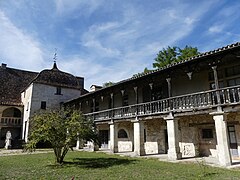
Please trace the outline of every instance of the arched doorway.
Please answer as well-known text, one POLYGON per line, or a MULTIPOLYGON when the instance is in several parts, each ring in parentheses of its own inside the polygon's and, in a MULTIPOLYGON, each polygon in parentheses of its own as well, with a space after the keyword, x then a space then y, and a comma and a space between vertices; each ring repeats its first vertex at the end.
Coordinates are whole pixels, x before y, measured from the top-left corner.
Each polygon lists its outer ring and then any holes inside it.
POLYGON ((8 108, 3 111, 2 116, 3 117, 16 117, 21 118, 21 111, 19 109, 12 107, 10 108, 8 108))
POLYGON ((15 148, 19 146, 19 144, 21 137, 22 119, 22 112, 18 108, 12 107, 8 107, 2 112, 0 122, 0 147, 4 147, 5 144, 6 134, 9 130, 11 132, 12 146, 12 148, 15 148))

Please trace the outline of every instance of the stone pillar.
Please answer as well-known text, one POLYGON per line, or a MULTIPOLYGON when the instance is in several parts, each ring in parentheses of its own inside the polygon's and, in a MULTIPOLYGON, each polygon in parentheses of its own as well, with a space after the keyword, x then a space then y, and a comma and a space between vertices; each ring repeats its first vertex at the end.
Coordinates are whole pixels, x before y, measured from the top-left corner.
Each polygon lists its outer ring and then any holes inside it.
POLYGON ((168 159, 171 160, 176 160, 181 159, 182 155, 180 152, 179 142, 178 135, 178 120, 176 118, 175 119, 171 113, 165 118, 164 119, 166 120, 167 124, 168 143, 168 159))
POLYGON ((136 119, 133 121, 131 121, 135 124, 133 124, 134 130, 134 153, 139 156, 145 155, 144 142, 144 122, 138 120, 136 116, 136 119))
POLYGON ((110 128, 110 150, 114 153, 118 152, 118 147, 117 132, 117 124, 113 122, 111 122, 110 124, 109 122, 110 128))
POLYGON ((224 112, 214 112, 216 113, 211 113, 212 116, 213 114, 213 118, 215 122, 216 135, 217 139, 217 148, 219 163, 222 166, 230 166, 232 163, 230 151, 229 146, 229 141, 227 132, 227 128, 226 117, 224 114, 224 112))

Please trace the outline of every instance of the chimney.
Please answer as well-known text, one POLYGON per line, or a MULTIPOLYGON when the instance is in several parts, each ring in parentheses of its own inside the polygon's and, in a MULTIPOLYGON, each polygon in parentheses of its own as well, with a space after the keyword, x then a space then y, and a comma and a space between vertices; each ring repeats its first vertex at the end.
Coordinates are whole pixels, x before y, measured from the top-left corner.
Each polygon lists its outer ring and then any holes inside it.
POLYGON ((6 69, 7 65, 8 64, 2 63, 1 67, 2 69, 6 69))
POLYGON ((98 90, 102 88, 102 86, 92 85, 90 88, 90 92, 92 92, 98 90))

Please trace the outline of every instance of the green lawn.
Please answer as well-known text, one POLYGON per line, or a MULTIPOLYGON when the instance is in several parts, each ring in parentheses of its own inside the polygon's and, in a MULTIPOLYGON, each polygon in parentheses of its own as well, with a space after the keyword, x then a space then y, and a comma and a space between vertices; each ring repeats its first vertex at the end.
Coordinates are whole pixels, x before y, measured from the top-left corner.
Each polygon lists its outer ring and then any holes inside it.
POLYGON ((69 152, 65 159, 65 164, 61 166, 57 165, 54 165, 54 157, 53 153, 6 156, 0 157, 0 179, 71 179, 73 176, 76 179, 129 179, 202 179, 240 179, 240 169, 236 170, 230 170, 219 168, 214 168, 206 166, 203 164, 185 164, 161 162, 156 159, 132 158, 122 157, 115 155, 107 155, 102 153, 80 152, 69 152))

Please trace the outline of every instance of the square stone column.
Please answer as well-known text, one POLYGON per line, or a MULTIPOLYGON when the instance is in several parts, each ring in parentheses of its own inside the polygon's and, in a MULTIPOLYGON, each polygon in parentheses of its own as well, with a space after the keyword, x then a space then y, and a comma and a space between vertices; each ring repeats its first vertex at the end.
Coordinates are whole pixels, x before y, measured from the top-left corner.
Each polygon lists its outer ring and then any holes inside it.
POLYGON ((166 117, 164 119, 166 120, 167 124, 168 143, 168 159, 171 160, 176 160, 181 159, 182 155, 180 151, 178 135, 178 120, 176 118, 175 119, 171 113, 166 117))
POLYGON ((110 124, 109 122, 110 128, 110 150, 114 153, 118 152, 118 144, 117 135, 118 127, 117 129, 117 124, 113 122, 111 122, 110 124))
POLYGON ((140 121, 136 118, 137 119, 131 122, 135 123, 133 124, 134 130, 134 153, 139 156, 145 155, 144 142, 144 122, 140 121))
POLYGON ((232 163, 230 151, 229 146, 229 140, 227 130, 226 115, 225 117, 224 112, 220 111, 221 112, 215 112, 210 114, 213 115, 213 118, 215 122, 216 135, 217 139, 217 148, 219 163, 222 166, 230 166, 232 163))

